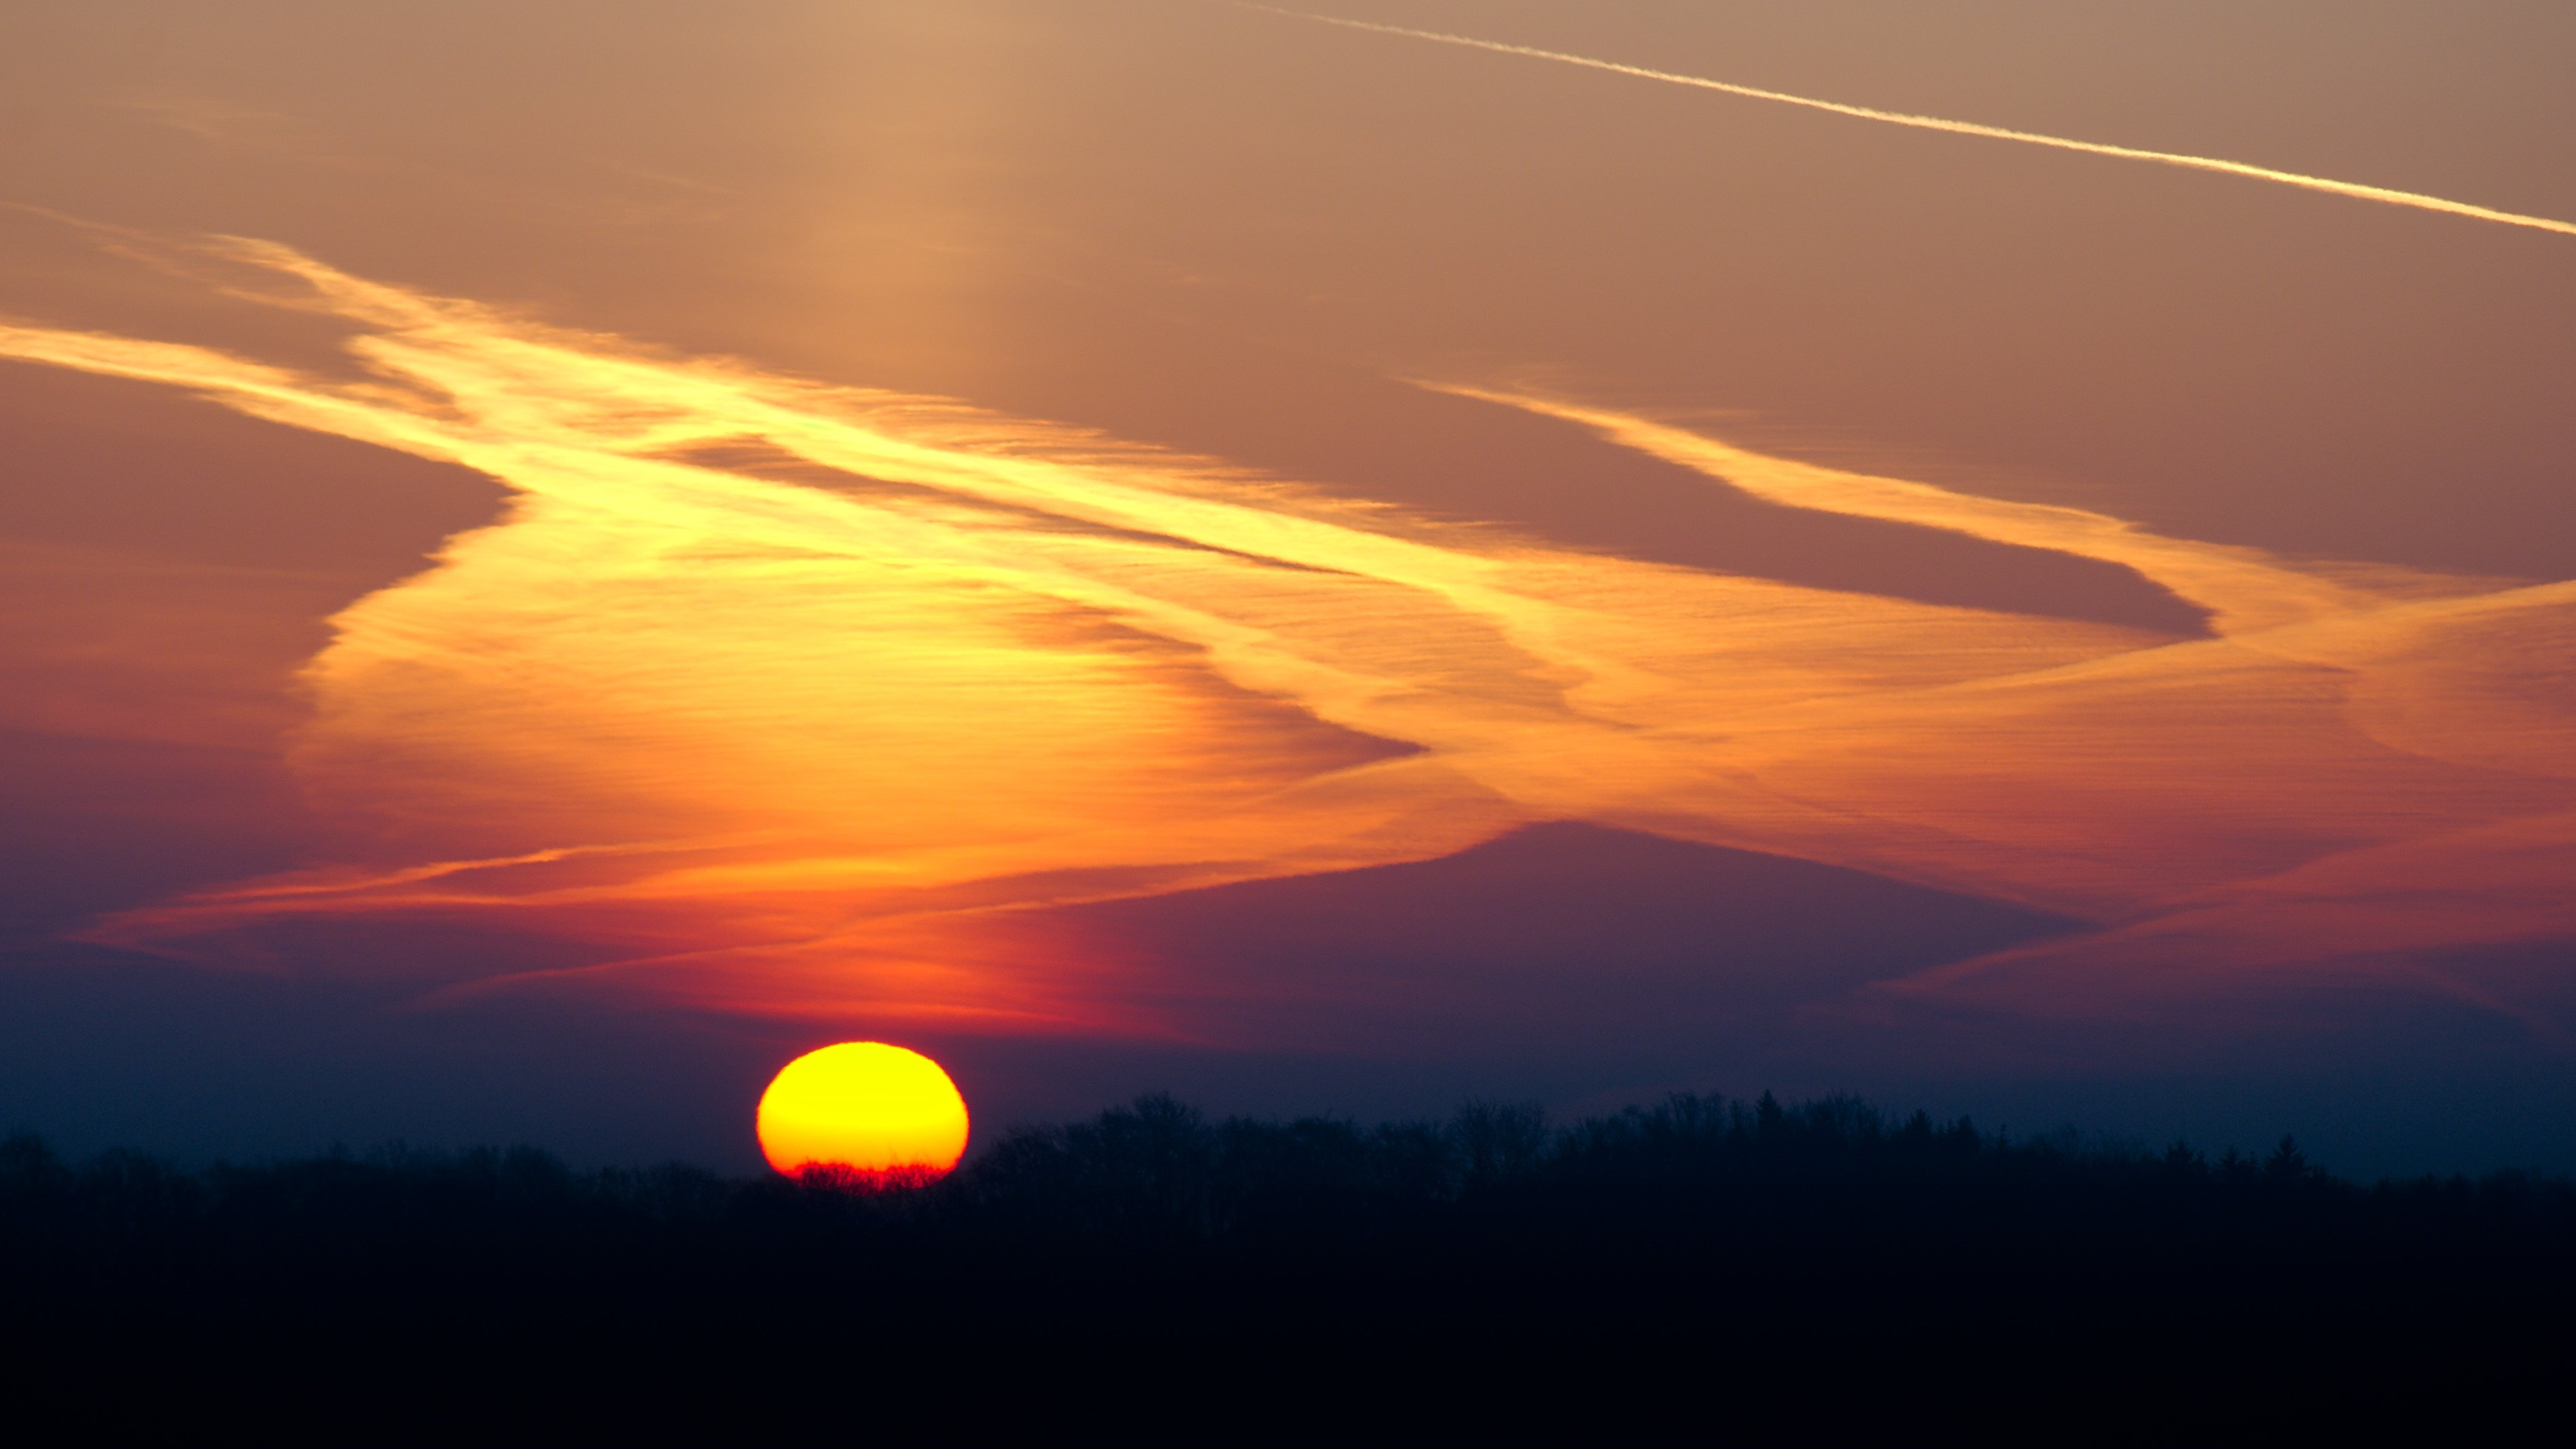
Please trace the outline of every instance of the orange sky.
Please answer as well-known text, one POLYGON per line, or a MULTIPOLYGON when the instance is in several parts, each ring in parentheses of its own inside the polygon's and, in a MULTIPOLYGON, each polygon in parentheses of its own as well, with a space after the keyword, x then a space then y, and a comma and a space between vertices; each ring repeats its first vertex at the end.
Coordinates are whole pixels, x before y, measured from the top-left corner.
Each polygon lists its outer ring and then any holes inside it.
MULTIPOLYGON (((11 447, 1 713, 30 789, 84 825, 81 888, 17 910, 34 934, 230 967, 365 974, 338 933, 460 923, 532 943, 510 962, 431 973, 434 1001, 557 992, 832 1025, 1330 1050, 1277 979, 1281 1015, 1191 1005, 1192 961, 1120 945, 1080 911, 1255 881, 1416 866, 1559 820, 1831 866, 2066 923, 2038 937, 1817 992, 1813 1008, 1868 1022, 1931 1003, 2033 1023, 2192 1020, 2260 990, 2398 989, 2560 1040, 2566 988, 2554 972, 2461 965, 2576 942, 2576 413, 2576 237, 2419 207, 1903 125, 1212 4, 647 9, 609 29, 506 11, 254 6, 220 29, 184 6, 38 7, 2 22, 0 441, 11 447)), ((2320 45, 2291 13, 1974 5, 1936 34, 1898 9, 1389 4, 1338 13, 1893 112, 2247 164, 2544 218, 2576 216, 2575 114, 2545 57, 2576 58, 2576 26, 2546 7, 2485 6, 2475 27, 2400 5, 2348 8, 2320 45)))

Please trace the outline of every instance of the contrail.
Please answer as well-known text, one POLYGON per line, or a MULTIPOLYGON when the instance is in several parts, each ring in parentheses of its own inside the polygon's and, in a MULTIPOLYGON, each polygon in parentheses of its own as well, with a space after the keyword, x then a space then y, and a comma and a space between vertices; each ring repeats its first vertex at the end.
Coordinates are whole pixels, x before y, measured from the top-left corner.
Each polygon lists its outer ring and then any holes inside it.
POLYGON ((2335 195, 2576 236, 2576 223, 2504 211, 2434 196, 2278 170, 2235 161, 2092 142, 1935 117, 1875 109, 1532 47, 1447 33, 1316 14, 1237 0, 1245 8, 1337 27, 1426 40, 1449 45, 1553 61, 1628 76, 1787 104, 1861 119, 1920 129, 2024 143, 2068 151, 2142 161, 2268 181, 2335 195))

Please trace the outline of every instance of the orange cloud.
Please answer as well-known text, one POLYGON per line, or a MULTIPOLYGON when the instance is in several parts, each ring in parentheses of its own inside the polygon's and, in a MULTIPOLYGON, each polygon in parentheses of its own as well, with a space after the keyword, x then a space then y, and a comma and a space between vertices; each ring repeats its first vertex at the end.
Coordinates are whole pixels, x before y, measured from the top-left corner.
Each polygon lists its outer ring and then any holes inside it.
POLYGON ((375 843, 334 864, 126 914, 97 929, 123 943, 182 942, 281 917, 405 914, 497 919, 604 948, 579 977, 760 1013, 865 1010, 1003 1027, 1187 1032, 1117 1007, 1113 965, 1049 951, 1025 926, 1032 908, 1256 878, 1434 858, 1533 820, 1580 819, 1844 865, 2073 914, 2109 929, 1951 970, 1913 989, 1956 990, 2044 956, 2059 979, 2181 950, 2203 971, 2328 961, 2378 941, 2426 951, 2513 934, 2566 934, 2576 812, 2576 591, 2328 566, 2157 535, 2102 513, 1999 501, 1759 455, 1646 418, 1549 399, 1459 390, 1566 420, 1777 503, 1944 529, 2124 565, 2210 611, 2215 637, 2197 639, 1739 578, 1549 547, 949 401, 777 377, 742 363, 681 359, 351 277, 277 246, 227 241, 222 254, 310 288, 302 303, 353 323, 362 376, 333 378, 197 347, 57 329, 0 326, 0 355, 174 385, 260 417, 479 468, 515 493, 507 518, 449 541, 433 568, 346 608, 303 679, 315 704, 291 757, 312 795, 375 843))

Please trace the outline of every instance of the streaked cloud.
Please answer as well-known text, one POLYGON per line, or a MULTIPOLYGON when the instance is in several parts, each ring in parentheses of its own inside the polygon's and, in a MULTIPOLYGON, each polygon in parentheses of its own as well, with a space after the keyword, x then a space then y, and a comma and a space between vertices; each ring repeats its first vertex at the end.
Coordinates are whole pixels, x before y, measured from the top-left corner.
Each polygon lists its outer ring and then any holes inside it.
POLYGON ((2049 992, 2100 1002, 2143 973, 2311 969, 2370 954, 2576 934, 2576 590, 2326 565, 2161 535, 2101 512, 2009 502, 1763 455, 1629 411, 1479 387, 1453 392, 1561 420, 1778 504, 1912 524, 2121 565, 2211 612, 2208 638, 1807 587, 1572 550, 941 398, 815 383, 736 362, 682 358, 352 276, 270 243, 225 241, 209 252, 307 289, 297 302, 352 324, 360 374, 331 376, 203 347, 40 326, 0 327, 0 355, 188 389, 250 415, 480 469, 515 495, 506 518, 450 540, 433 567, 344 609, 303 680, 315 704, 292 759, 313 798, 348 824, 348 857, 101 922, 101 939, 203 951, 274 920, 349 915, 495 919, 595 948, 576 978, 758 1013, 872 1012, 998 1027, 1190 1034, 1190 1019, 1126 1005, 1115 962, 1045 938, 1043 907, 1442 857, 1532 821, 1579 820, 1846 866, 2096 922, 2102 928, 1951 967, 1909 990, 1983 992, 2037 973, 2049 992))
POLYGON ((1790 105, 1873 122, 2203 171, 2284 185, 2359 200, 2436 212, 2494 223, 2576 235, 2576 223, 2506 211, 2426 194, 2302 174, 2230 160, 2079 140, 1976 123, 1854 105, 1539 48, 1455 34, 1319 14, 1239 1, 1243 8, 1331 26, 1560 63, 1631 77, 1790 105))

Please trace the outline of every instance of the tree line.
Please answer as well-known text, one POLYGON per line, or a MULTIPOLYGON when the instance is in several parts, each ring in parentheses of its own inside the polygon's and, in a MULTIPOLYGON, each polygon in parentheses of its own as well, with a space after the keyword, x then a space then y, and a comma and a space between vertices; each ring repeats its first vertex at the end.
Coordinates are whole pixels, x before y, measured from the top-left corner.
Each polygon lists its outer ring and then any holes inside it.
POLYGON ((736 1180, 686 1165, 577 1171, 533 1147, 436 1152, 402 1147, 191 1170, 122 1150, 71 1164, 27 1134, 0 1142, 0 1263, 19 1284, 177 1283, 192 1276, 323 1285, 377 1276, 565 1275, 773 1253, 881 1277, 1012 1274, 1366 1272, 1375 1276, 1715 1275, 1721 1276, 2084 1274, 2328 1270, 2364 1260, 2381 1270, 2560 1272, 2576 1267, 2576 1182, 2524 1171, 2358 1184, 2328 1174, 2286 1137, 2266 1154, 2146 1148, 2072 1132, 2015 1136, 1917 1113, 1897 1118, 1847 1096, 1795 1104, 1683 1094, 1651 1106, 1554 1125, 1535 1106, 1474 1103, 1439 1121, 1212 1119, 1166 1095, 1150 1095, 1077 1123, 1018 1128, 947 1176, 924 1182, 831 1171, 736 1180))
POLYGON ((1485 1409, 1587 1383, 1663 1401, 1680 1383, 1723 1380, 1741 1422, 1995 1405, 1990 1376, 2009 1374, 2021 1410, 2082 1404, 2081 1442, 2217 1442, 2203 1418, 2219 1402, 2269 1405, 2271 1430, 2313 1430, 2326 1410, 2384 1425, 2426 1409, 2504 1402, 2557 1379, 2576 1344, 2576 1182, 2526 1171, 2357 1183, 2326 1173, 2287 1138, 2261 1154, 1994 1131, 1835 1097, 1799 1103, 1684 1095, 1560 1125, 1531 1106, 1472 1104, 1439 1121, 1211 1118, 1167 1096, 1147 1096, 1079 1122, 1017 1129, 935 1182, 821 1173, 736 1179, 689 1166, 576 1170, 537 1149, 373 1152, 189 1169, 125 1151, 71 1163, 27 1135, 0 1143, 0 1267, 12 1353, 69 1381, 135 1364, 218 1397, 293 1371, 394 1397, 555 1378, 569 1362, 616 1362, 666 1387, 761 1384, 784 1370, 876 1386, 955 1381, 961 1365, 999 1365, 1048 1394, 1103 1396, 1138 1374, 1260 1396, 1293 1378, 1311 1398, 1396 1381, 1415 1397, 1472 1381, 1485 1409))

